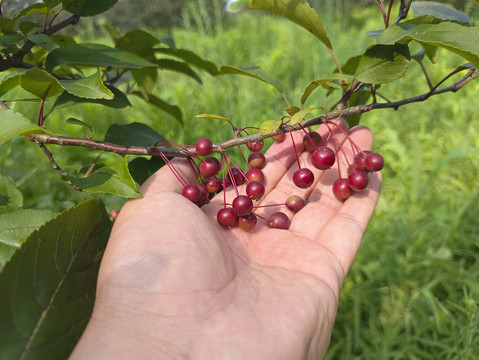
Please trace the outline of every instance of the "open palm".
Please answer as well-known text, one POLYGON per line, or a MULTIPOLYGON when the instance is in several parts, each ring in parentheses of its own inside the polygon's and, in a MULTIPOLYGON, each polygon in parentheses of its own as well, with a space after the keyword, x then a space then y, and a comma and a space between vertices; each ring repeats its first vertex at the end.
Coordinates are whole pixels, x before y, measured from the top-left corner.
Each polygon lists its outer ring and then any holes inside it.
MULTIPOLYGON (((263 170, 266 178, 266 192, 260 204, 272 206, 257 208, 256 213, 265 217, 275 211, 285 211, 292 221, 289 230, 271 229, 261 219, 251 234, 238 228, 226 230, 217 223, 215 216, 225 199, 221 193, 209 204, 199 208, 181 195, 182 186, 166 166, 154 175, 141 188, 144 198, 127 202, 116 221, 100 270, 97 295, 93 316, 72 358, 245 359, 320 359, 326 354, 337 309, 337 304, 342 283, 356 253, 378 197, 380 185, 380 174, 370 175, 369 187, 341 203, 331 193, 331 184, 337 176, 337 167, 324 171, 314 170, 316 181, 309 189, 300 190, 291 181, 292 173, 299 167, 289 138, 282 143, 273 145, 266 154, 268 164, 263 170), (289 196, 295 194, 309 200, 307 206, 294 215, 279 205, 289 196)), ((356 127, 349 131, 350 138, 363 149, 371 149, 372 134, 365 127, 356 127)), ((193 182, 196 175, 185 160, 177 160, 174 165, 188 182, 193 182)), ((312 169, 306 153, 300 156, 301 165, 312 169)), ((337 128, 336 138, 343 142, 345 135, 337 128)), ((325 127, 318 130, 325 139, 328 131, 325 127)), ((345 172, 344 156, 339 155, 341 167, 345 172)), ((301 143, 302 134, 294 134, 297 143, 301 143)), ((342 149, 347 153, 351 148, 347 141, 342 149)), ((231 202, 233 195, 231 190, 225 197, 231 202)), ((347 131, 346 123, 340 122, 340 126, 347 131)))

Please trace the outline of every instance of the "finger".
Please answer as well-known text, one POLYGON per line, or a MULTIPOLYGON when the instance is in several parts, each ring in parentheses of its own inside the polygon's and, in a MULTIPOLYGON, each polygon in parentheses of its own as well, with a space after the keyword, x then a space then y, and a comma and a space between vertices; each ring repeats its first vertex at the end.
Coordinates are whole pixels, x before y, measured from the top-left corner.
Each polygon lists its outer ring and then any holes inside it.
POLYGON ((348 167, 354 156, 350 144, 350 140, 359 148, 363 150, 369 150, 373 142, 373 136, 369 129, 359 126, 350 130, 348 135, 349 139, 344 142, 337 156, 337 160, 333 167, 323 172, 313 191, 310 196, 307 206, 301 211, 296 213, 291 223, 291 230, 296 232, 300 231, 302 235, 314 240, 317 235, 335 214, 343 204, 343 201, 336 199, 332 191, 333 182, 339 177, 338 166, 342 177, 346 176, 348 167))
POLYGON ((333 255, 337 258, 343 270, 344 276, 347 273, 358 250, 367 226, 376 206, 379 197, 382 177, 380 172, 370 174, 368 189, 359 192, 347 199, 318 235, 316 240, 321 244, 330 250, 333 255))

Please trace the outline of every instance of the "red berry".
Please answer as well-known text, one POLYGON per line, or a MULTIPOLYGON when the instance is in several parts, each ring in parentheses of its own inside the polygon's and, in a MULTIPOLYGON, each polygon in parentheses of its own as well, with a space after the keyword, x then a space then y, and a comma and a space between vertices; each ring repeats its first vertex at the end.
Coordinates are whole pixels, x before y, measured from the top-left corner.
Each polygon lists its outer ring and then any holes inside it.
POLYGON ((199 169, 200 169, 200 173, 205 177, 209 178, 217 175, 221 167, 220 163, 216 158, 208 156, 201 163, 199 169))
POLYGON ((379 171, 383 168, 384 164, 384 160, 382 156, 379 154, 375 153, 371 153, 366 157, 365 162, 365 166, 367 170, 372 171, 379 171))
POLYGON ((255 168, 250 168, 245 174, 246 178, 250 181, 257 181, 263 183, 264 183, 264 174, 262 171, 262 170, 255 168))
POLYGON ((263 169, 266 164, 266 159, 264 154, 260 152, 252 152, 248 158, 248 162, 251 167, 254 168, 263 169))
POLYGON ((251 213, 253 209, 253 203, 251 199, 248 196, 244 195, 238 195, 233 201, 232 205, 233 209, 237 215, 241 216, 245 216, 251 213))
POLYGON ((238 226, 243 230, 248 232, 252 231, 255 226, 257 222, 257 218, 255 214, 254 213, 250 213, 249 215, 243 216, 238 217, 238 226))
POLYGON ((351 173, 348 177, 349 187, 353 190, 358 191, 362 190, 367 187, 368 181, 367 173, 365 171, 359 170, 355 170, 355 171, 351 173))
POLYGON ((320 134, 314 131, 311 131, 304 135, 303 140, 303 145, 305 146, 305 150, 308 152, 314 152, 317 148, 321 146, 322 142, 322 139, 320 134))
POLYGON ((362 151, 358 153, 357 153, 354 158, 353 161, 353 165, 355 169, 359 170, 366 171, 365 162, 366 157, 368 156, 370 152, 368 151, 362 151))
POLYGON ((210 178, 206 180, 205 179, 205 184, 208 191, 211 194, 215 193, 221 190, 222 186, 221 182, 219 179, 215 178, 210 178))
POLYGON ((293 181, 296 186, 300 188, 305 189, 311 186, 314 181, 314 174, 307 168, 302 168, 298 170, 293 174, 293 181))
POLYGON ((195 185, 197 184, 191 184, 184 187, 182 193, 184 197, 195 203, 200 199, 201 193, 200 189, 195 185))
POLYGON ((332 189, 333 193, 338 200, 344 200, 350 197, 352 193, 352 189, 350 188, 348 179, 344 178, 338 178, 333 184, 333 185, 332 189))
MULTIPOLYGON (((242 173, 241 172, 238 168, 231 168, 231 172, 234 178, 234 182, 236 185, 237 186, 244 184, 245 180, 242 173)), ((229 177, 232 184, 233 182, 230 175, 229 177)))
POLYGON ((335 160, 335 154, 334 152, 331 148, 324 146, 319 148, 312 153, 311 159, 312 163, 317 169, 324 170, 328 169, 334 164, 335 160))
POLYGON ((223 227, 228 228, 234 227, 237 223, 238 219, 238 215, 236 214, 232 208, 221 208, 217 213, 217 219, 218 223, 222 225, 223 227))
POLYGON ((247 185, 246 189, 246 193, 250 198, 255 199, 259 199, 263 196, 265 192, 265 188, 263 184, 260 182, 256 181, 252 181, 247 185))
POLYGON ((288 229, 290 224, 290 221, 287 215, 282 212, 275 212, 270 216, 268 220, 269 224, 269 227, 273 228, 282 229, 288 229))
POLYGON ((247 147, 252 151, 261 151, 264 145, 264 142, 261 140, 257 142, 253 142, 247 143, 247 147))
POLYGON ((209 201, 208 200, 209 193, 207 189, 206 185, 205 185, 201 183, 196 183, 195 186, 199 189, 200 193, 200 196, 197 202, 196 200, 196 203, 200 206, 209 201))
POLYGON ((281 134, 274 135, 272 138, 274 141, 279 143, 283 141, 285 139, 286 135, 285 133, 279 133, 281 134))
POLYGON ((286 203, 287 208, 295 213, 302 209, 305 205, 306 203, 304 199, 297 195, 292 195, 287 198, 286 203))
POLYGON ((209 139, 205 138, 202 138, 198 140, 195 147, 197 154, 201 156, 207 156, 211 154, 212 150, 212 143, 209 139))

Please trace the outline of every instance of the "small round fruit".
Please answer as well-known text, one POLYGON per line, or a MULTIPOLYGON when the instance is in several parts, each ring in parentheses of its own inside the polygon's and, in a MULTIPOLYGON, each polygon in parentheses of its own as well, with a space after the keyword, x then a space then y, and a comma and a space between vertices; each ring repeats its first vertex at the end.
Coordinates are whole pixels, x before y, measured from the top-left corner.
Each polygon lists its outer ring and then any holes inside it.
POLYGON ((222 188, 221 180, 220 180, 216 178, 210 178, 205 180, 205 184, 208 191, 211 194, 215 193, 221 190, 222 188))
POLYGON ((322 146, 324 147, 320 147, 313 152, 311 158, 312 163, 317 169, 321 170, 325 170, 331 168, 335 161, 335 155, 334 151, 330 148, 326 146, 322 146))
POLYGON ((208 199, 209 193, 207 189, 206 185, 205 185, 201 183, 195 183, 195 185, 200 191, 200 196, 197 202, 196 200, 196 203, 200 206, 208 202, 208 199))
POLYGON ((351 173, 348 177, 349 187, 353 190, 358 191, 362 190, 367 187, 368 181, 368 177, 366 172, 361 170, 355 170, 355 171, 351 173))
POLYGON ((350 197, 353 191, 352 190, 349 185, 349 183, 348 179, 344 178, 338 178, 333 184, 332 189, 333 193, 338 200, 344 200, 350 197))
POLYGON ((205 177, 209 178, 217 175, 221 167, 219 160, 214 157, 207 156, 201 163, 199 169, 201 174, 205 177))
POLYGON ((253 203, 251 199, 248 196, 244 195, 238 195, 233 201, 232 205, 233 209, 238 216, 245 216, 251 213, 253 209, 253 203))
POLYGON ((245 173, 245 177, 250 181, 257 181, 263 183, 264 183, 264 174, 262 171, 262 170, 255 168, 251 168, 245 173))
POLYGON ((311 153, 321 146, 322 142, 322 139, 320 134, 314 131, 311 131, 304 135, 303 140, 303 144, 305 147, 306 151, 311 153))
POLYGON ((248 164, 253 168, 263 169, 266 164, 266 159, 264 154, 260 152, 252 152, 248 158, 248 164))
POLYGON ((238 168, 233 167, 232 169, 231 167, 231 173, 234 178, 234 183, 233 180, 230 175, 229 177, 232 183, 236 184, 236 186, 240 186, 240 185, 244 184, 245 180, 242 173, 241 172, 238 168))
POLYGON ((238 217, 238 227, 245 231, 250 232, 253 230, 257 222, 257 218, 255 214, 254 213, 250 213, 249 215, 243 216, 238 217))
POLYGON ((268 220, 270 229, 271 228, 282 229, 288 229, 290 225, 290 221, 287 215, 282 212, 275 212, 270 216, 268 220))
POLYGON ((365 166, 367 170, 375 172, 375 171, 379 171, 383 168, 384 164, 384 160, 382 156, 379 154, 375 153, 371 153, 366 157, 365 162, 365 166))
POLYGON ((272 138, 274 141, 279 143, 283 141, 285 139, 286 135, 285 133, 279 133, 281 134, 274 135, 272 138))
POLYGON ((295 213, 299 211, 304 207, 306 203, 304 199, 297 195, 292 195, 288 197, 286 201, 286 206, 287 208, 295 213))
POLYGON ((368 154, 364 151, 361 151, 355 155, 353 161, 353 165, 354 169, 359 170, 366 171, 365 162, 365 160, 368 154))
POLYGON ((264 145, 264 143, 261 139, 260 141, 247 143, 247 147, 252 151, 261 151, 264 145))
POLYGON ((118 209, 114 209, 110 211, 109 216, 111 221, 115 221, 119 214, 119 210, 118 209))
POLYGON ((249 182, 246 188, 246 195, 252 199, 259 199, 263 196, 265 192, 265 188, 263 184, 260 182, 256 181, 253 181, 249 182))
POLYGON ((310 187, 314 181, 314 174, 307 168, 300 168, 300 169, 296 171, 293 175, 293 181, 296 186, 300 188, 305 189, 310 187))
POLYGON ((211 154, 212 150, 212 143, 209 139, 205 138, 202 138, 198 140, 195 147, 197 154, 201 156, 207 156, 211 154))
POLYGON ((197 184, 191 184, 184 187, 182 193, 184 197, 195 203, 200 199, 201 193, 200 189, 195 185, 197 184))
POLYGON ((220 209, 217 213, 217 220, 219 224, 226 228, 230 228, 236 226, 238 221, 238 216, 232 208, 227 207, 220 209))

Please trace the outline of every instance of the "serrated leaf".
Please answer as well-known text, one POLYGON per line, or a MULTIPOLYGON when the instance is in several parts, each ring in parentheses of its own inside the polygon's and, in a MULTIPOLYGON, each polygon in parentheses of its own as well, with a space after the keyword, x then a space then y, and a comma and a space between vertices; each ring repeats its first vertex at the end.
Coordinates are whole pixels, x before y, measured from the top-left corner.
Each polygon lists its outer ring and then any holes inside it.
POLYGON ((195 118, 200 119, 215 119, 225 121, 231 124, 232 124, 232 121, 229 119, 218 115, 212 114, 199 114, 195 116, 197 117, 195 118))
POLYGON ((170 114, 176 118, 179 122, 183 124, 183 116, 181 110, 178 106, 170 104, 167 102, 157 97, 152 94, 148 94, 148 98, 146 100, 143 96, 142 93, 138 92, 133 92, 133 94, 143 98, 143 99, 149 103, 170 114))
POLYGON ((263 10, 283 16, 301 26, 318 38, 327 48, 331 49, 332 47, 331 43, 325 31, 323 23, 314 9, 308 4, 306 0, 249 0, 247 4, 247 8, 258 10, 263 10))
POLYGON ((4 213, 0 213, 0 273, 1 273, 5 265, 25 241, 30 234, 55 216, 55 213, 45 210, 23 209, 12 209, 11 211, 4 213))
POLYGON ((200 78, 194 70, 187 64, 186 63, 173 60, 169 59, 159 59, 154 62, 159 66, 160 69, 165 69, 178 72, 189 76, 196 80, 199 84, 203 84, 200 78))
POLYGON ((390 82, 401 78, 408 69, 410 62, 409 50, 407 45, 395 44, 397 45, 373 45, 363 54, 356 70, 355 79, 363 83, 380 84, 390 82))
POLYGON ((14 111, 4 109, 0 109, 0 127, 2 130, 0 133, 0 143, 3 143, 15 137, 40 133, 51 134, 43 128, 33 123, 21 114, 13 112, 14 111))
POLYGON ((444 22, 429 24, 416 24, 409 22, 395 24, 389 27, 378 40, 381 44, 390 44, 414 40, 426 45, 441 47, 459 55, 476 66, 479 66, 479 33, 475 27, 465 26, 452 22, 444 22))
POLYGON ((21 207, 23 204, 23 198, 22 194, 16 187, 11 179, 0 175, 0 207, 8 207, 12 208, 21 207))
POLYGON ((114 124, 110 126, 105 135, 105 142, 108 142, 120 145, 143 146, 152 146, 159 141, 164 140, 164 137, 155 130, 143 123, 133 122, 135 123, 124 124, 114 124))
POLYGON ((290 125, 293 125, 302 121, 303 121, 305 116, 311 112, 315 110, 324 109, 323 107, 313 107, 311 108, 304 109, 300 111, 299 111, 292 116, 290 121, 290 125))
POLYGON ((105 86, 101 78, 100 68, 97 72, 88 77, 74 80, 59 80, 59 82, 65 90, 71 94, 82 98, 95 99, 102 99, 111 100, 114 98, 114 94, 105 86))
POLYGON ((308 85, 303 94, 301 98, 301 105, 305 105, 304 104, 311 93, 316 89, 321 86, 325 87, 328 83, 335 81, 339 81, 345 79, 342 77, 337 77, 335 78, 331 78, 319 79, 312 82, 308 85))
POLYGON ((246 76, 254 78, 270 85, 274 87, 282 94, 283 92, 278 86, 255 74, 235 67, 229 66, 221 66, 219 69, 219 75, 227 75, 231 74, 238 75, 246 76))
POLYGON ((450 6, 440 3, 432 1, 414 1, 411 6, 415 16, 431 15, 437 18, 444 20, 455 21, 463 23, 466 23, 470 25, 474 25, 474 22, 464 13, 450 6))
POLYGON ((20 82, 21 87, 25 90, 31 93, 40 98, 46 98, 54 96, 59 94, 64 91, 64 88, 57 79, 50 74, 44 70, 36 68, 31 68, 21 75, 20 82))
POLYGON ((205 60, 193 52, 188 50, 181 49, 167 48, 156 48, 154 52, 167 55, 175 56, 182 59, 186 62, 200 69, 205 71, 214 76, 218 75, 219 71, 217 66, 213 63, 211 61, 205 60))
POLYGON ((263 135, 271 133, 278 129, 281 126, 282 122, 283 121, 277 120, 267 120, 260 125, 260 128, 259 133, 263 135))
POLYGON ((141 194, 137 189, 135 184, 128 170, 127 158, 122 158, 118 161, 108 166, 106 166, 94 171, 87 177, 79 177, 67 176, 66 178, 74 185, 79 187, 84 191, 94 193, 106 193, 129 198, 140 198, 141 194))
POLYGON ((341 68, 344 74, 354 75, 360 62, 362 55, 358 55, 350 58, 347 61, 341 68))
POLYGON ((156 67, 157 65, 146 60, 135 54, 101 44, 70 44, 62 47, 51 52, 46 58, 45 67, 47 71, 52 71, 56 66, 64 64, 88 65, 98 67, 108 67, 133 68, 156 67))
POLYGON ((100 0, 102 1, 94 0, 63 0, 63 6, 70 12, 81 17, 85 17, 97 15, 102 13, 113 7, 117 2, 119 0, 100 0))
POLYGON ((56 100, 54 106, 58 108, 62 107, 71 106, 78 104, 87 103, 98 104, 116 109, 121 109, 126 107, 131 106, 131 104, 126 95, 115 87, 108 85, 107 87, 109 91, 113 94, 113 99, 90 99, 76 96, 69 93, 65 90, 56 100))
POLYGON ((90 317, 93 308, 98 270, 111 228, 111 223, 103 205, 97 201, 89 200, 62 213, 31 234, 20 250, 16 251, 0 275, 0 333, 0 359, 66 359, 78 341, 90 317))

